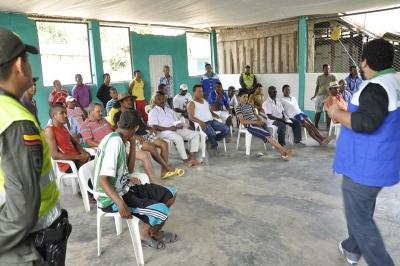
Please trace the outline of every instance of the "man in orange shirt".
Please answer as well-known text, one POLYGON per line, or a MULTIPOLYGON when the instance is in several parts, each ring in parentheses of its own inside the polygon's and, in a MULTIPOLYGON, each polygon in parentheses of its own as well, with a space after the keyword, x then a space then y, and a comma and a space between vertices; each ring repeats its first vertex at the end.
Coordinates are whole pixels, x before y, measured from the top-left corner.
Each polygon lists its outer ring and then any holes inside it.
POLYGON ((134 79, 130 82, 128 91, 132 96, 136 96, 138 98, 135 100, 136 104, 136 109, 139 115, 141 114, 144 121, 147 122, 148 118, 148 114, 145 112, 146 100, 144 96, 144 82, 141 78, 141 74, 140 70, 135 70, 134 73, 135 79, 134 79))
MULTIPOLYGON (((326 102, 326 107, 328 108, 333 105, 334 101, 335 97, 337 101, 337 104, 340 110, 347 111, 347 104, 342 96, 338 94, 338 90, 340 86, 337 82, 338 81, 334 81, 329 83, 330 87, 329 88, 330 94, 326 102)), ((335 123, 337 123, 336 119, 332 121, 335 123)))

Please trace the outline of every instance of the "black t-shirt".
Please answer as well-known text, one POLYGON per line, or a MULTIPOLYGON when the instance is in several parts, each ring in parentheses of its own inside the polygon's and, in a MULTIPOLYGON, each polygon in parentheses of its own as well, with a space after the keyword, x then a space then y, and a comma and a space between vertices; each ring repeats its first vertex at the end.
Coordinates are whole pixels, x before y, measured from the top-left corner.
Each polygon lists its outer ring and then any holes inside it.
POLYGON ((108 101, 111 100, 110 91, 109 91, 112 86, 107 86, 107 85, 103 83, 98 89, 97 93, 96 95, 99 100, 103 103, 104 108, 105 108, 108 101))
POLYGON ((386 91, 381 85, 373 83, 369 83, 364 89, 361 94, 359 100, 359 106, 356 112, 351 113, 351 124, 353 131, 358 132, 362 132, 371 133, 378 129, 381 125, 383 121, 388 113, 388 106, 389 102, 388 95, 386 91))

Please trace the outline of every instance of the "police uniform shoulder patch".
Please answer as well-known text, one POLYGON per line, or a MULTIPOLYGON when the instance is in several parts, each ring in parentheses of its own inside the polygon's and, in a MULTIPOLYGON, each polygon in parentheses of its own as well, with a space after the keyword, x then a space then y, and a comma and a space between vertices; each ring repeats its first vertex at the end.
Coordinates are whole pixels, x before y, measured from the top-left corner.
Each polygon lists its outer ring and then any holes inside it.
POLYGON ((38 145, 43 146, 42 141, 39 135, 37 134, 29 135, 25 134, 23 135, 24 141, 24 145, 27 146, 34 146, 38 145))

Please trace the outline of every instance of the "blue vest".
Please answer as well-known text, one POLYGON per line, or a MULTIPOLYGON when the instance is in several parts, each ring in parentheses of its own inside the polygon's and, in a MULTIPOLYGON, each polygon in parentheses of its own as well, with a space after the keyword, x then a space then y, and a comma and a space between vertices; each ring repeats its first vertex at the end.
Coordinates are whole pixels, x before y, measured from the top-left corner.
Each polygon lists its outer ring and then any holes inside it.
POLYGON ((203 86, 203 88, 204 94, 209 95, 211 91, 214 91, 216 86, 215 85, 216 82, 220 81, 218 75, 214 73, 211 74, 212 77, 209 77, 207 73, 206 73, 202 75, 201 79, 201 83, 203 86))
POLYGON ((396 80, 393 69, 389 69, 383 71, 373 78, 362 83, 358 92, 354 94, 347 110, 349 112, 355 112, 358 108, 360 95, 365 87, 370 83, 380 84, 387 91, 389 102, 388 109, 389 113, 384 119, 380 127, 372 133, 357 133, 341 125, 340 137, 337 142, 336 152, 333 165, 333 169, 338 173, 342 174, 350 178, 355 182, 366 186, 385 187, 394 185, 399 182, 400 172, 400 136, 399 132, 400 126, 400 83, 396 80))

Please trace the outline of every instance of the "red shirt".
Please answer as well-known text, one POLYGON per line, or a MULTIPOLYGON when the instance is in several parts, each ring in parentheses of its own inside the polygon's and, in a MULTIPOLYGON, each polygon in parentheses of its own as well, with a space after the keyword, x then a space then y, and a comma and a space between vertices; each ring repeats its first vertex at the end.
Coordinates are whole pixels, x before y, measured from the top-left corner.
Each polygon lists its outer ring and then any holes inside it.
MULTIPOLYGON (((65 154, 73 155, 77 155, 79 154, 72 142, 70 138, 71 137, 68 131, 64 126, 58 127, 51 125, 50 125, 45 128, 50 128, 53 130, 58 148, 59 151, 65 154)), ((70 166, 69 165, 69 164, 62 163, 58 163, 58 167, 63 171, 67 171, 70 166)))
POLYGON ((67 90, 63 89, 62 88, 60 92, 58 92, 54 89, 49 95, 48 101, 53 103, 54 105, 57 102, 63 102, 64 104, 65 107, 66 105, 66 97, 70 95, 69 94, 67 90))

